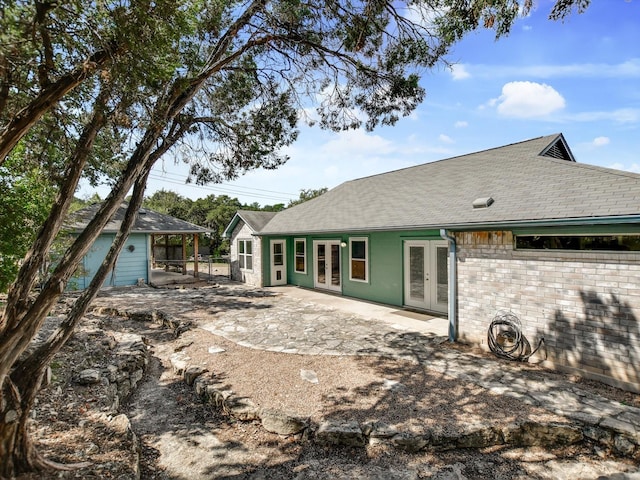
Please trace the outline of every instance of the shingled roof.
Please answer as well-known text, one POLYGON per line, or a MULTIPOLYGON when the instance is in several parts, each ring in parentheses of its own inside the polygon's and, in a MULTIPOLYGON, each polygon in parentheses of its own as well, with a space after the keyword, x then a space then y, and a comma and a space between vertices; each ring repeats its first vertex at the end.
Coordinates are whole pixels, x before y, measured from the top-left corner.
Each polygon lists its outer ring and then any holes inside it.
POLYGON ((287 234, 356 231, 425 229, 432 228, 467 228, 565 221, 569 223, 578 221, 587 223, 595 218, 601 219, 632 216, 635 222, 640 222, 640 175, 617 170, 576 163, 562 134, 554 134, 514 144, 346 182, 319 197, 278 213, 259 233, 264 234, 287 234))
MULTIPOLYGON (((147 209, 141 208, 131 231, 138 233, 167 234, 192 234, 209 232, 211 230, 176 218, 169 215, 163 214, 147 209)), ((99 203, 88 206, 70 215, 70 219, 66 227, 73 231, 82 231, 92 219, 100 206, 99 203)), ((118 231, 124 217, 128 203, 122 203, 113 217, 103 230, 103 233, 114 233, 118 231)))
POLYGON ((238 222, 241 220, 254 232, 258 232, 264 228, 273 218, 278 212, 238 210, 232 220, 223 233, 223 237, 230 237, 238 222))

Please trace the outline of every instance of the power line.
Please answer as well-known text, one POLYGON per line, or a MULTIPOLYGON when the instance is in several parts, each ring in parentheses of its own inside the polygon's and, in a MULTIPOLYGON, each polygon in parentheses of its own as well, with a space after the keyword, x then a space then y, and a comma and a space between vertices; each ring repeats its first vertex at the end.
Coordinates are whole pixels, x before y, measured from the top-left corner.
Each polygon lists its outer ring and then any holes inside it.
MULTIPOLYGON (((291 197, 278 196, 247 192, 221 187, 212 187, 194 184, 189 184, 190 187, 193 187, 210 192, 230 194, 233 195, 239 195, 262 199, 280 201, 287 201, 291 200, 291 197)), ((166 178, 151 173, 150 178, 154 180, 174 185, 178 185, 183 187, 187 184, 183 182, 166 178)))
MULTIPOLYGON (((280 194, 289 196, 293 195, 294 196, 298 195, 296 192, 296 194, 288 192, 275 191, 271 190, 262 189, 254 187, 248 187, 237 185, 229 185, 228 187, 232 188, 236 188, 248 190, 252 190, 270 193, 280 194)), ((175 177, 170 180, 176 180, 183 181, 183 176, 175 173, 167 172, 158 173, 154 172, 151 174, 171 177, 175 177)), ((227 185, 223 184, 215 184, 221 186, 227 189, 227 185)), ((216 188, 214 187, 208 187, 211 188, 216 188)))

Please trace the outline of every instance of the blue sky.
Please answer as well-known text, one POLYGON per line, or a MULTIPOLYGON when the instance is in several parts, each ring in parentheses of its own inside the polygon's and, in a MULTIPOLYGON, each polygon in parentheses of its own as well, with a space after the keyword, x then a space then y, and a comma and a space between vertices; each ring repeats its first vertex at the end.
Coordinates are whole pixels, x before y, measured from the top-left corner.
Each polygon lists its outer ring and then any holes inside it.
MULTIPOLYGON (((578 162, 621 169, 640 173, 640 0, 594 0, 585 13, 572 15, 563 22, 548 21, 552 0, 536 0, 533 13, 518 21, 509 36, 496 41, 491 31, 473 32, 453 48, 448 59, 455 64, 451 70, 443 66, 424 74, 422 84, 427 90, 427 98, 411 116, 400 120, 395 126, 370 132, 362 130, 334 133, 302 126, 298 141, 285 151, 292 159, 278 170, 252 172, 234 182, 204 187, 185 185, 186 169, 167 158, 155 167, 146 195, 163 188, 193 199, 211 194, 235 197, 246 203, 258 202, 262 205, 281 203, 297 198, 301 189, 332 188, 344 181, 516 142, 553 133, 563 133, 578 162)), ((79 196, 91 195, 92 190, 83 188, 79 196)), ((98 188, 98 192, 103 198, 107 192, 98 188)))

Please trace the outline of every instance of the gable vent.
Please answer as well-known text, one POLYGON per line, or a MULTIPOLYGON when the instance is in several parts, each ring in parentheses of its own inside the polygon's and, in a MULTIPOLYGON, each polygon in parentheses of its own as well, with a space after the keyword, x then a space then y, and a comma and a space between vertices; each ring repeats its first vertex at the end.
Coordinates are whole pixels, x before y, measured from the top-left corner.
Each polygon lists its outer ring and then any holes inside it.
POLYGON ((571 161, 575 161, 571 153, 562 141, 559 139, 551 145, 540 154, 544 156, 557 159, 571 161))

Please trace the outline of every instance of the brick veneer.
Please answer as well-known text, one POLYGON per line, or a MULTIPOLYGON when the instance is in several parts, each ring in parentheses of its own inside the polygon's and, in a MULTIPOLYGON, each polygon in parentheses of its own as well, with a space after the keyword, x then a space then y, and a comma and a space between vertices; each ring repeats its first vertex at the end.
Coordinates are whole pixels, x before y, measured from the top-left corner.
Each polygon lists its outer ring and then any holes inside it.
POLYGON ((623 252, 617 253, 554 251, 543 250, 531 251, 515 250, 512 232, 465 232, 456 234, 458 249, 458 320, 459 338, 463 341, 480 345, 487 350, 487 332, 490 323, 499 310, 510 311, 520 319, 524 336, 534 348, 543 336, 545 346, 531 360, 543 361, 546 366, 577 372, 584 376, 640 392, 640 254, 623 252))

